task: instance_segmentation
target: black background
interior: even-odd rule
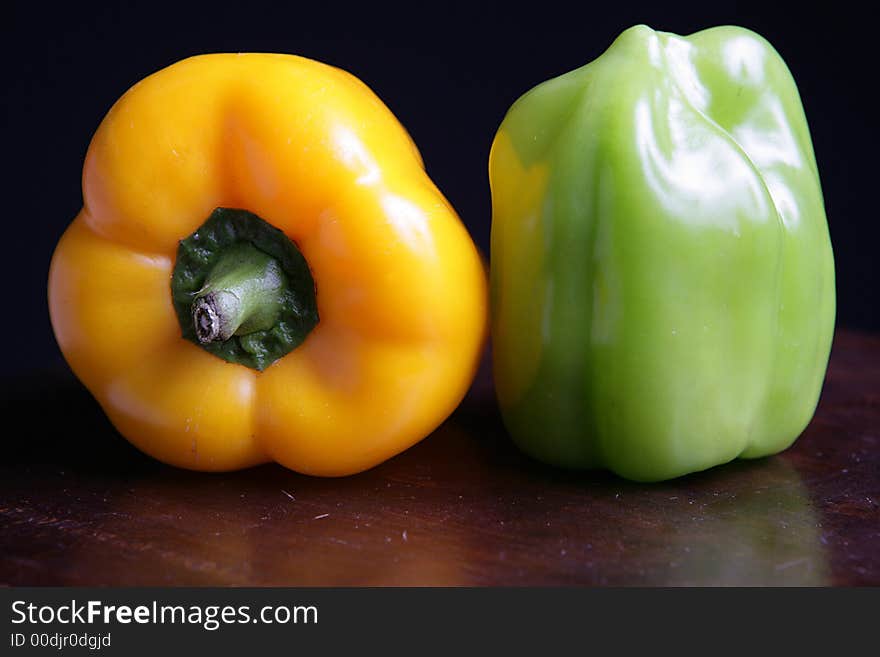
[[[453,204],[485,253],[489,251],[490,201],[486,168],[490,143],[510,103],[535,84],[595,59],[625,27],[638,23],[683,34],[719,24],[739,24],[763,34],[783,56],[797,81],[811,128],[825,196],[837,267],[838,326],[871,330],[880,328],[877,300],[877,188],[874,96],[880,41],[866,15],[842,2],[816,4],[627,2],[561,3],[538,1],[499,3],[317,3],[248,1],[199,3],[175,2],[31,2],[2,3],[0,48],[3,52],[4,202],[2,277],[3,369],[12,374],[59,365],[62,361],[49,324],[45,287],[50,256],[57,240],[82,203],[80,180],[82,161],[92,134],[111,105],[127,88],[146,75],[192,54],[226,51],[270,51],[300,54],[344,68],[365,81],[390,107],[418,143],[430,175]]]

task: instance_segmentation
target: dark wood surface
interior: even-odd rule
[[[662,484],[638,485],[601,473],[569,473],[542,466],[517,453],[501,427],[485,371],[460,409],[430,437],[400,456],[366,473],[343,479],[313,479],[271,465],[225,475],[186,472],[163,466],[139,454],[114,432],[90,396],[66,370],[7,380],[3,388],[4,452],[0,480],[0,583],[21,585],[880,585],[880,337],[843,332],[837,335],[823,395],[816,416],[795,446],[778,456],[751,462],[738,462]]]

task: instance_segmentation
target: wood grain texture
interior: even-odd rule
[[[5,381],[2,392],[5,449],[0,471],[0,582],[11,585],[850,585],[880,584],[880,337],[842,331],[837,335],[823,395],[815,418],[795,446],[781,455],[757,461],[734,463],[663,484],[636,485],[603,473],[571,473],[543,466],[516,452],[501,426],[485,369],[462,407],[430,437],[402,455],[361,475],[342,479],[312,479],[272,465],[226,475],[192,473],[163,466],[136,452],[114,431],[88,394],[66,370]]]

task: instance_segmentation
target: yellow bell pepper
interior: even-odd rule
[[[97,399],[116,428],[139,449],[168,464],[199,470],[233,470],[273,460],[302,473],[331,476],[360,472],[406,449],[436,428],[459,404],[475,373],[486,330],[487,285],[483,261],[456,213],[427,176],[415,145],[387,107],[360,81],[344,71],[298,56],[262,54],[215,54],[185,59],[137,83],[113,106],[95,134],[86,155],[83,176],[84,206],[56,247],[49,274],[49,307],[56,338],[71,368]],[[249,268],[231,284],[228,273],[247,260]]]

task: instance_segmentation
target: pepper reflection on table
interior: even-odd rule
[[[880,379],[880,337],[839,331],[834,345],[828,376],[816,416],[796,445],[779,455],[752,462],[737,462],[661,484],[641,485],[597,472],[575,473],[546,467],[518,453],[501,426],[485,371],[460,409],[428,439],[394,459],[359,475],[341,479],[308,478],[273,464],[221,475],[183,471],[156,463],[119,439],[89,395],[65,370],[3,385],[4,414],[11,419],[0,483],[0,581],[12,585],[847,585],[880,584],[880,436],[880,410],[875,383]]]

